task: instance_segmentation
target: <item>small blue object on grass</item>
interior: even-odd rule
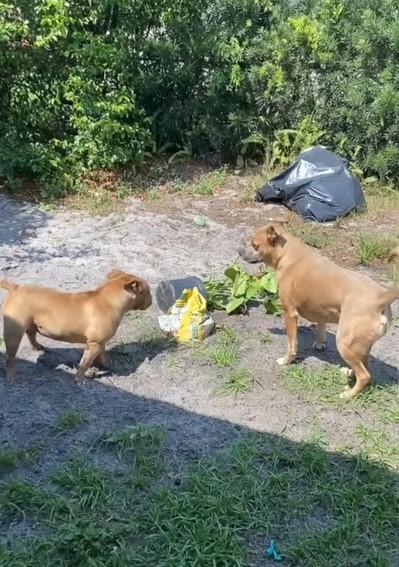
[[[274,540],[271,540],[266,552],[268,556],[269,557],[279,562],[283,560],[283,556],[279,554],[277,550],[276,543]]]

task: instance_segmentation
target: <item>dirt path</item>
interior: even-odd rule
[[[284,329],[280,319],[266,314],[260,309],[251,310],[249,316],[226,317],[217,313],[217,322],[227,324],[236,331],[237,368],[249,373],[256,380],[251,390],[237,397],[219,395],[227,370],[209,362],[209,356],[186,347],[171,348],[162,340],[157,325],[158,310],[155,302],[150,311],[141,316],[127,316],[110,348],[114,374],[90,381],[80,390],[72,381],[73,366],[79,359],[80,350],[52,342],[49,352],[39,355],[32,353],[25,341],[19,353],[17,385],[11,386],[4,381],[4,361],[0,349],[0,415],[1,441],[22,446],[45,439],[46,451],[40,466],[32,465],[22,469],[24,474],[40,477],[106,427],[139,422],[162,425],[166,429],[169,446],[174,454],[192,453],[222,446],[228,438],[238,435],[241,427],[283,435],[294,440],[304,440],[315,427],[322,427],[330,449],[353,442],[354,429],[375,419],[366,404],[326,404],[316,395],[304,395],[287,387],[279,378],[279,371],[274,361],[285,349]],[[154,289],[161,279],[192,274],[203,276],[219,273],[236,258],[238,244],[262,215],[261,209],[247,206],[247,212],[224,221],[220,215],[213,221],[209,217],[215,202],[190,200],[190,209],[173,208],[169,201],[164,215],[158,202],[156,213],[142,201],[131,201],[123,212],[104,218],[95,218],[68,212],[47,213],[30,204],[15,203],[0,194],[0,273],[11,279],[77,290],[96,285],[111,268],[120,267],[146,278]],[[397,351],[399,328],[395,325],[388,335],[377,344],[373,352],[373,373],[381,385],[398,384]],[[329,337],[329,348],[322,361],[311,351],[312,331],[307,324],[300,328],[301,354],[306,359],[301,367],[315,371],[328,362],[339,363],[332,333]],[[45,437],[45,433],[61,413],[71,407],[84,414],[87,426],[68,438]],[[198,213],[208,215],[206,228],[198,227],[193,218]],[[219,338],[217,333],[203,347],[209,349],[218,344]],[[225,426],[221,429],[212,418],[224,420]],[[228,198],[221,207],[227,210]]]

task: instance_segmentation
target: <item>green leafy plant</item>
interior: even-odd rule
[[[193,151],[191,145],[192,144],[185,144],[182,148],[174,153],[168,160],[170,164],[182,162],[189,161],[192,159],[193,155]]]
[[[285,168],[295,159],[300,152],[319,142],[324,133],[321,129],[319,124],[312,117],[306,117],[300,121],[296,129],[283,129],[275,132],[273,141],[269,152],[267,152],[267,165],[270,170],[274,170],[278,168]]]
[[[249,301],[254,300],[264,303],[267,312],[277,314],[281,312],[281,307],[278,297],[278,287],[276,275],[274,271],[266,271],[262,274],[258,276],[251,275],[236,263],[226,269],[224,273],[224,277],[218,278],[212,277],[204,282],[208,296],[208,306],[212,309],[224,310],[229,314],[246,309]]]
[[[0,178],[15,190],[29,180],[39,183],[44,197],[56,197],[72,191],[88,170],[124,168],[140,173],[146,158],[168,153],[172,164],[181,164],[194,156],[210,158],[219,164],[236,160],[240,167],[265,158],[270,169],[283,168],[303,149],[320,141],[341,152],[364,178],[399,179],[399,96],[397,66],[399,50],[396,0],[385,0],[377,6],[376,0],[314,0],[311,4],[306,0],[272,2],[268,0],[189,0],[177,3],[172,0],[112,3],[102,0],[92,3],[58,0],[10,0],[0,4]]]

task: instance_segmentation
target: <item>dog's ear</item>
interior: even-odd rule
[[[276,243],[279,236],[279,235],[276,230],[276,228],[272,225],[271,225],[266,228],[266,236],[268,241],[270,245],[274,246]]]
[[[122,275],[124,273],[120,270],[116,269],[114,269],[107,275],[107,279],[113,279]]]
[[[128,282],[124,284],[124,289],[130,293],[137,294],[142,292],[143,290],[143,285],[142,281],[137,278],[133,278],[128,281]]]

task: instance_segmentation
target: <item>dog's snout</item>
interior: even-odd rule
[[[247,241],[244,246],[240,247],[238,250],[240,257],[244,260],[249,263],[256,263],[260,261],[261,260],[260,256],[258,252],[253,246],[251,241]]]
[[[145,310],[152,306],[153,300],[151,292],[148,292],[146,299],[145,303],[144,301],[143,310]]]

